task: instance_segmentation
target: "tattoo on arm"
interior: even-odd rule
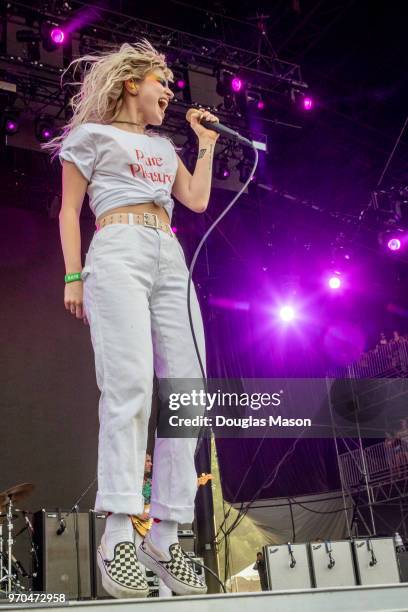
[[[208,149],[200,149],[198,155],[198,159],[199,159],[203,158],[207,150]]]
[[[209,164],[209,168],[211,171],[212,161],[212,157],[214,146],[212,143],[210,146]]]

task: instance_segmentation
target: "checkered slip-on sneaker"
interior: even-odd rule
[[[101,572],[103,588],[114,598],[128,598],[147,597],[149,590],[147,582],[139,566],[135,547],[133,543],[129,541],[120,542],[115,545],[114,554],[112,559],[108,559],[104,549],[104,539],[103,536],[97,552],[97,560],[98,566]]]
[[[198,577],[193,568],[191,560],[185,555],[178,542],[171,545],[168,550],[167,554],[153,546],[149,532],[138,548],[138,559],[144,566],[151,570],[175,593],[179,595],[205,594],[207,590],[206,586]]]

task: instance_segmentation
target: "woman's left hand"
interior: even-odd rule
[[[191,127],[198,137],[199,139],[204,137],[216,142],[219,136],[217,132],[207,128],[200,124],[199,120],[204,119],[207,121],[212,122],[219,123],[219,119],[208,111],[206,111],[203,109],[195,109],[191,116],[190,123]]]

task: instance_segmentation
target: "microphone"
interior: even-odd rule
[[[206,128],[214,131],[233,140],[236,140],[242,143],[252,147],[253,145],[251,141],[241,135],[237,132],[229,128],[218,122],[213,122],[202,119],[198,122]],[[186,120],[190,123],[193,114],[199,109],[191,108],[186,112]]]
[[[372,545],[372,543],[370,539],[368,539],[367,542],[367,548],[368,550],[371,554],[371,559],[369,563],[369,566],[372,567],[376,565],[377,564],[377,560],[375,556],[374,549]]]
[[[64,532],[66,528],[66,524],[64,519],[61,519],[60,521],[60,525],[56,532],[56,535],[62,535]]]
[[[15,558],[13,554],[11,555],[12,561],[20,574],[23,577],[29,577],[29,575],[22,564]]]
[[[27,515],[27,513],[28,512],[24,511],[23,512],[24,519],[27,525],[27,526],[32,534],[34,533],[34,530],[30,520]]]
[[[59,536],[63,534],[66,529],[66,523],[64,519],[62,518],[61,513],[61,509],[58,509],[58,513],[59,527],[56,532],[56,536],[57,534]]]
[[[288,546],[288,550],[291,560],[289,567],[292,569],[296,566],[296,560],[294,556],[293,551],[291,544],[292,543],[288,543],[287,546]]]
[[[328,569],[332,569],[335,565],[335,561],[333,557],[332,556],[332,551],[331,542],[329,541],[325,541],[325,545],[326,553],[328,554],[329,560]]]

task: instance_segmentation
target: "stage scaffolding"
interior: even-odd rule
[[[77,92],[75,87],[67,83],[71,81],[72,69],[66,76],[64,89],[61,85],[61,75],[73,58],[85,54],[105,51],[112,46],[145,37],[161,51],[165,53],[174,71],[185,69],[189,72],[214,77],[224,70],[237,73],[261,95],[287,96],[292,91],[305,92],[309,86],[303,79],[300,65],[280,59],[272,50],[251,49],[228,44],[220,40],[192,34],[102,7],[91,6],[74,0],[65,18],[66,22],[76,24],[66,44],[60,49],[52,53],[47,53],[39,46],[39,59],[33,59],[27,51],[27,44],[16,42],[16,32],[22,29],[37,31],[36,23],[44,19],[59,24],[62,15],[51,6],[40,3],[36,6],[29,6],[26,2],[15,0],[0,16],[4,27],[0,34],[0,93],[4,93],[3,83],[12,102],[16,98],[22,108],[44,113],[62,122],[66,121],[70,97]],[[186,129],[185,113],[192,103],[179,95],[176,103],[171,104],[167,112],[166,130],[176,134]],[[248,126],[234,109],[228,110],[221,107],[216,110],[220,120],[237,129],[249,134]],[[27,27],[28,17],[34,25]],[[89,9],[84,18],[82,12],[85,8]],[[276,116],[272,122],[280,123]]]
[[[336,411],[332,401],[330,401],[331,418],[345,510],[351,503],[354,509],[351,521],[346,511],[346,519],[350,537],[372,536],[380,535],[378,527],[378,514],[380,506],[398,506],[399,522],[392,525],[381,516],[389,531],[398,532],[408,539],[408,433],[394,437],[390,432],[385,439],[368,446],[361,432],[363,428],[357,395],[351,399],[356,400],[355,423],[357,436],[350,438],[344,437],[336,421]],[[408,355],[408,343],[405,339],[378,346],[375,350],[368,352],[357,362],[342,368],[332,368],[327,378],[328,388],[333,378],[350,380],[350,393],[364,379],[378,379],[378,385],[374,385],[380,393],[385,386],[390,384],[390,379],[400,379],[401,385],[396,384],[397,393],[394,397],[403,398],[406,393],[406,386]],[[404,416],[408,417],[408,407]]]

